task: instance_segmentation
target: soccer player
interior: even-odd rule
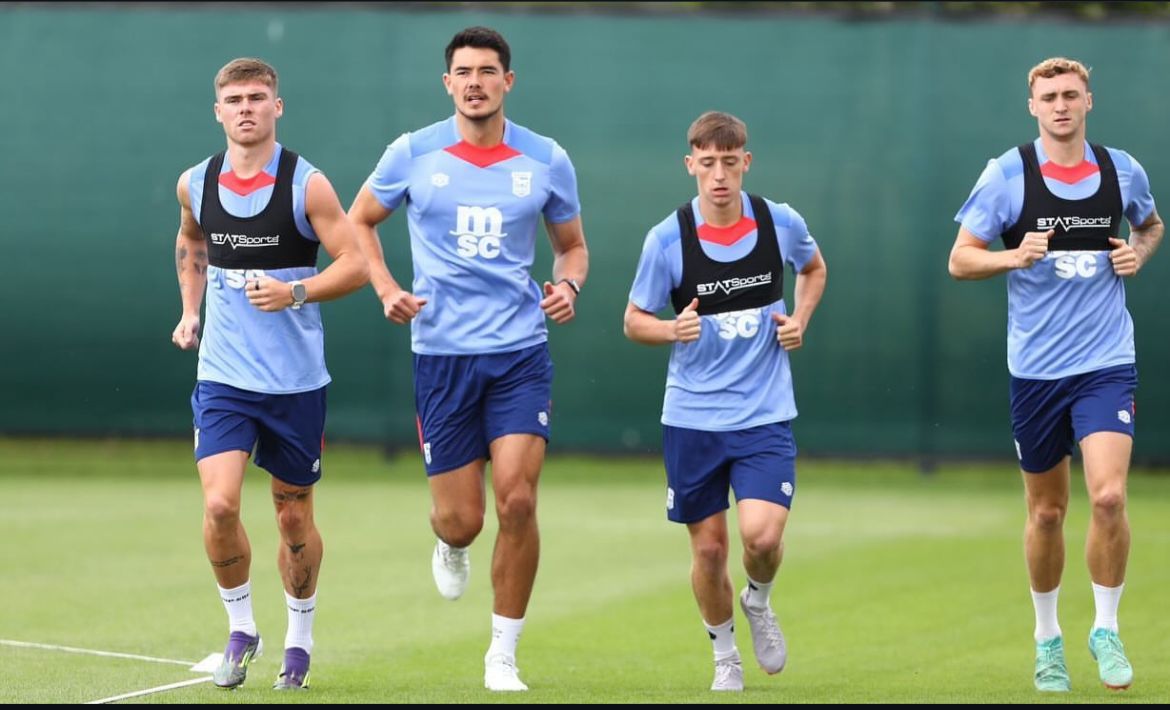
[[[706,112],[691,124],[687,137],[691,151],[684,159],[687,172],[696,178],[698,195],[651,229],[646,237],[624,320],[624,332],[633,341],[649,345],[672,345],[662,416],[668,519],[688,526],[693,560],[691,582],[702,618],[714,646],[715,671],[712,691],[742,691],[743,670],[734,635],[733,587],[728,574],[728,489],[735,491],[747,582],[738,600],[749,624],[757,662],[769,675],[782,671],[787,655],[786,643],[770,604],[770,594],[783,553],[782,537],[795,489],[795,445],[790,421],[797,416],[787,352],[802,347],[806,327],[823,294],[828,269],[801,215],[791,208],[742,191],[743,180],[752,162],[745,123],[728,113]],[[785,264],[796,272],[795,307],[790,313],[782,296]],[[654,315],[670,304],[677,317],[664,320]]]
[[[468,548],[482,529],[485,511],[484,475],[489,457],[499,528],[491,568],[494,600],[491,643],[485,657],[485,688],[500,691],[526,691],[517,671],[515,655],[540,556],[535,497],[550,427],[552,366],[547,346],[546,316],[561,325],[570,322],[589,267],[574,170],[566,153],[558,144],[504,118],[504,98],[514,85],[509,46],[500,34],[485,27],[471,27],[456,34],[447,47],[443,83],[454,102],[455,116],[399,137],[386,150],[348,212],[370,265],[372,283],[388,320],[400,324],[411,323],[415,396],[420,442],[433,501],[430,520],[437,539],[431,566],[440,595],[453,601],[463,594],[470,574]],[[411,292],[398,285],[385,264],[376,226],[405,204],[412,251],[414,282]],[[538,225],[543,217],[555,257],[552,280],[539,285],[530,276]]]
[[[1028,72],[1028,110],[1038,121],[1039,137],[990,161],[955,219],[961,223],[949,260],[949,272],[957,279],[983,279],[1007,272],[1008,302],[1008,368],[1010,372],[1012,429],[1026,493],[1025,550],[1035,612],[1035,686],[1042,691],[1069,691],[1070,683],[1056,608],[1065,556],[1062,528],[1069,500],[1070,458],[1075,442],[1080,445],[1092,511],[1085,550],[1097,612],[1087,642],[1103,684],[1119,690],[1130,686],[1134,674],[1118,635],[1118,608],[1124,585],[1130,535],[1125,509],[1127,476],[1134,432],[1136,374],[1133,322],[1125,307],[1124,279],[1135,276],[1156,250],[1164,232],[1143,167],[1126,152],[1086,142],[1086,116],[1093,106],[1088,69],[1079,62],[1059,57],[1044,60]],[[1130,224],[1128,241],[1119,238],[1123,214]],[[1002,237],[1004,250],[990,251],[990,243]]]
[[[181,209],[175,254],[183,312],[171,340],[184,351],[199,347],[197,383],[191,399],[195,426],[195,455],[204,497],[204,543],[229,619],[230,637],[213,681],[219,687],[234,688],[245,680],[248,665],[262,648],[253,614],[250,583],[251,548],[240,519],[241,491],[248,458],[254,449],[256,464],[269,472],[281,542],[278,560],[289,613],[284,659],[275,689],[308,689],[317,578],[322,557],[322,541],[313,520],[313,485],[320,479],[327,383],[319,302],[337,298],[366,284],[369,273],[335,191],[325,176],[304,159],[276,142],[275,125],[283,111],[275,69],[258,59],[244,58],[231,61],[216,74],[214,114],[225,130],[228,149],[181,173],[176,190]],[[318,274],[316,266],[319,243],[324,245],[334,262]],[[207,293],[206,323],[200,340],[200,305]]]

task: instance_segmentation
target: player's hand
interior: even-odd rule
[[[1136,275],[1141,266],[1136,251],[1126,241],[1116,238],[1110,238],[1109,243],[1115,248],[1108,254],[1113,266],[1114,273],[1119,276],[1126,277]]]
[[[1048,252],[1049,241],[1055,234],[1055,230],[1049,230],[1045,232],[1026,232],[1021,244],[1014,250],[1015,260],[1014,268],[1029,268],[1036,262],[1042,260]]]
[[[546,281],[543,285],[543,291],[546,297],[540,302],[540,306],[548,318],[559,324],[564,324],[572,320],[576,314],[574,306],[576,295],[571,286],[566,283],[559,283],[554,285]]]
[[[261,311],[270,312],[276,312],[291,306],[293,302],[291,288],[287,283],[268,276],[261,276],[245,282],[245,292],[251,304]]]
[[[776,325],[776,335],[778,343],[787,351],[798,349],[803,345],[803,324],[792,316],[773,313],[772,318]]]
[[[384,317],[394,323],[404,325],[409,323],[427,303],[426,299],[417,298],[411,293],[403,289],[399,289],[383,298]]]
[[[688,343],[698,340],[701,334],[701,318],[697,312],[700,300],[696,297],[679,314],[674,321],[674,333],[676,342]]]
[[[199,337],[200,319],[198,315],[193,316],[184,316],[175,328],[172,334],[172,342],[178,347],[183,350],[190,350],[196,348],[199,344]]]

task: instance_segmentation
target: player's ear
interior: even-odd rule
[[[444,73],[442,76],[442,81],[448,95],[453,97],[453,91],[451,85],[451,78],[449,73]]]
[[[751,152],[745,152],[744,157],[744,166],[743,171],[747,173],[750,168],[750,165],[752,161],[752,156]]]
[[[695,174],[694,163],[693,158],[690,154],[684,155],[684,164],[687,171],[689,175],[694,176]]]

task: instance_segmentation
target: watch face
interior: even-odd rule
[[[293,285],[292,292],[294,300],[298,302],[303,302],[307,296],[305,285],[298,283]]]

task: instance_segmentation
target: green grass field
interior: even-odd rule
[[[682,703],[705,702],[1165,702],[1170,700],[1170,621],[1165,613],[1170,572],[1170,476],[1135,471],[1129,487],[1133,545],[1121,615],[1122,633],[1137,676],[1130,692],[1113,694],[1101,688],[1084,642],[1092,619],[1092,599],[1082,554],[1087,515],[1083,485],[1076,483],[1067,526],[1069,559],[1060,607],[1074,689],[1067,697],[1041,697],[1032,690],[1032,614],[1021,546],[1024,500],[1012,464],[946,466],[929,478],[897,464],[802,461],[795,506],[786,535],[787,551],[773,598],[791,649],[788,669],[771,678],[755,667],[745,624],[737,634],[746,669],[746,692],[736,697],[710,694],[711,649],[690,591],[687,533],[664,519],[664,480],[657,459],[558,458],[548,461],[541,487],[542,562],[517,661],[531,693],[498,697],[482,690],[482,661],[490,626],[489,558],[494,535],[494,513],[472,550],[472,582],[459,602],[444,601],[434,590],[430,570],[429,497],[418,458],[385,459],[375,450],[337,446],[326,452],[326,476],[318,491],[318,522],[325,540],[310,694],[276,695],[269,687],[279,668],[285,625],[283,598],[275,566],[276,534],[265,472],[249,469],[243,513],[254,551],[252,578],[257,622],[269,645],[240,690],[225,693],[206,683],[138,698],[130,702],[341,702],[350,703],[529,702]],[[188,444],[163,442],[0,441],[0,538],[2,542],[0,638],[196,662],[223,647],[227,624],[200,541],[201,496]],[[0,703],[86,702],[200,677],[181,666],[0,645]],[[735,544],[732,575],[737,590],[745,583]]]

